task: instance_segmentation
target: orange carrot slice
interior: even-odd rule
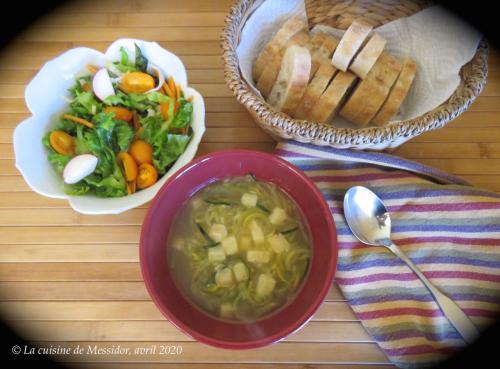
[[[174,98],[175,98],[174,94],[166,82],[165,84],[164,82],[163,87],[163,88],[165,92],[169,97]]]
[[[182,91],[179,84],[174,85],[176,86],[176,91],[177,99],[179,99],[183,96],[180,95],[182,95]]]
[[[89,128],[94,128],[94,127],[93,123],[90,122],[82,118],[81,118],[67,114],[63,114],[62,118],[70,120],[88,127]]]
[[[168,77],[168,85],[170,89],[171,90],[173,95],[172,97],[175,99],[176,97],[176,92],[175,83],[172,77]]]
[[[160,109],[164,119],[167,120],[169,119],[169,101],[160,104]]]
[[[86,67],[92,74],[95,74],[97,72],[98,68],[90,64],[87,64]]]

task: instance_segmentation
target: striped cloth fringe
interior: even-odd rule
[[[303,170],[319,187],[329,204],[337,227],[339,254],[336,281],[356,315],[369,333],[395,365],[404,368],[421,368],[436,364],[466,346],[459,334],[443,315],[430,293],[405,263],[385,248],[367,246],[356,240],[346,225],[343,213],[343,197],[347,189],[356,185],[365,185],[381,197],[391,214],[393,239],[434,284],[458,303],[480,330],[493,323],[500,311],[500,195],[471,187],[463,180],[429,167],[390,155],[314,146],[296,142],[283,142],[278,144],[275,153]]]

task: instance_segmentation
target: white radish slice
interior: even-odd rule
[[[92,84],[93,90],[95,94],[99,99],[103,101],[109,96],[116,95],[108,72],[106,68],[100,68],[94,76]]]
[[[63,174],[63,179],[66,184],[74,184],[78,182],[87,176],[94,172],[98,162],[98,158],[96,156],[89,154],[84,154],[73,157],[67,164],[64,169]]]
[[[148,63],[147,68],[147,72],[150,74],[156,74],[158,78],[158,84],[156,87],[145,92],[145,94],[159,90],[163,85],[165,81],[165,78],[163,74],[160,69],[156,66],[150,63]]]

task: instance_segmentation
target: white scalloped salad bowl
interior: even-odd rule
[[[16,126],[13,139],[16,166],[32,190],[42,195],[53,198],[66,199],[75,211],[85,214],[117,214],[143,204],[151,200],[171,175],[194,158],[205,129],[205,110],[203,98],[197,91],[187,86],[187,77],[185,67],[179,58],[156,43],[133,39],[120,39],[111,44],[104,54],[93,49],[80,47],[69,50],[51,61],[47,62],[28,85],[25,91],[25,102],[33,115]],[[193,111],[192,122],[193,136],[185,151],[168,171],[153,186],[130,195],[117,198],[102,198],[91,195],[71,196],[64,192],[63,181],[48,161],[46,148],[42,145],[42,138],[57,122],[61,114],[68,107],[68,102],[64,97],[70,98],[69,88],[75,83],[75,78],[81,76],[87,64],[102,66],[111,61],[120,60],[120,46],[125,47],[131,57],[135,57],[135,44],[139,45],[146,58],[167,76],[172,76],[180,85],[186,96],[193,98]]]

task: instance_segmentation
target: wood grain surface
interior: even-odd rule
[[[205,96],[207,130],[198,154],[229,148],[250,148],[270,152],[276,143],[256,125],[248,113],[232,96],[224,82],[219,37],[230,0],[104,0],[70,2],[40,20],[0,52],[0,312],[10,325],[26,338],[42,346],[53,345],[115,347],[129,348],[133,354],[99,355],[63,355],[57,358],[77,368],[138,369],[147,368],[214,369],[236,367],[244,369],[359,368],[384,369],[393,367],[355,317],[336,285],[312,320],[305,327],[282,342],[262,349],[232,352],[212,348],[195,342],[170,324],[153,305],[143,285],[138,263],[138,236],[147,205],[116,216],[86,216],[73,212],[65,201],[46,198],[31,192],[14,166],[12,135],[17,124],[30,115],[22,96],[26,85],[44,63],[67,49],[83,45],[103,51],[115,38],[130,37],[154,40],[180,56],[187,68],[190,83]],[[490,74],[486,89],[469,110],[445,128],[419,136],[396,150],[395,154],[457,174],[479,187],[500,192],[500,55],[493,50],[490,60]],[[165,355],[157,353],[160,346],[182,346],[182,353]],[[141,348],[157,347],[155,354],[141,354]]]

